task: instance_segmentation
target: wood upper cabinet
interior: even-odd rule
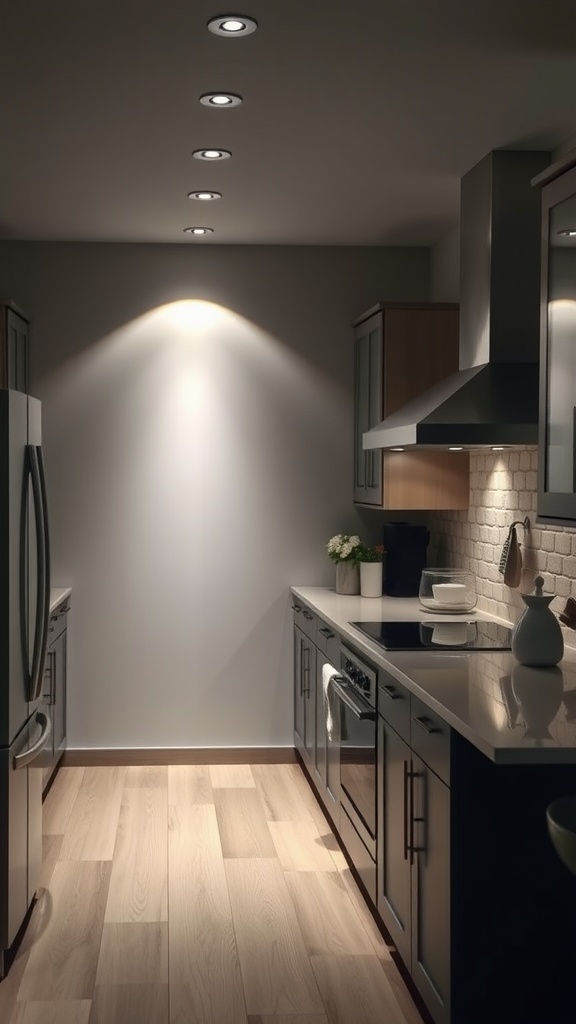
[[[28,359],[29,321],[27,317],[13,302],[3,301],[0,305],[0,386],[28,393]]]
[[[379,304],[354,321],[355,384],[355,425],[354,500],[357,505],[387,509],[467,509],[469,504],[469,457],[467,452],[416,450],[404,452],[389,452],[362,449],[362,434],[438,382],[458,369],[458,305],[430,304]]]

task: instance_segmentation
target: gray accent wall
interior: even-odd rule
[[[189,747],[280,746],[292,743],[290,584],[333,584],[333,567],[325,553],[325,543],[334,532],[374,530],[374,513],[357,514],[352,506],[353,376],[351,320],[379,300],[421,300],[429,297],[429,250],[417,249],[108,244],[0,242],[0,292],[31,313],[31,392],[42,400],[53,548],[53,585],[73,587],[69,635],[69,746],[74,747]]]

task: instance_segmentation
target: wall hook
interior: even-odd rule
[[[523,520],[519,520],[515,521],[511,524],[511,528],[518,526],[521,526],[526,531],[530,529],[530,520],[527,515]]]

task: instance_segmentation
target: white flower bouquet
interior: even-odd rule
[[[328,556],[336,563],[348,562],[354,565],[358,564],[362,548],[360,539],[358,535],[337,534],[330,539],[326,546]]]

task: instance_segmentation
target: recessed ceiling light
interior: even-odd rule
[[[246,36],[254,32],[258,27],[256,19],[242,15],[232,14],[217,16],[209,20],[207,24],[208,29],[213,33],[221,36],[234,37]]]
[[[450,446],[448,450],[451,451],[462,451],[464,447],[460,446]]]
[[[193,226],[191,227],[187,227],[182,230],[186,233],[189,233],[196,236],[200,236],[209,234],[213,233],[213,229],[208,227]]]
[[[199,97],[199,101],[202,105],[221,108],[226,108],[239,106],[242,102],[242,96],[232,93],[216,92],[203,94]]]
[[[192,156],[197,159],[211,161],[227,159],[231,157],[232,153],[229,151],[221,149],[202,149],[193,151]]]
[[[570,237],[576,237],[576,228],[569,228],[567,229],[557,230],[557,234]]]
[[[218,192],[212,191],[192,191],[187,194],[188,198],[193,199],[205,201],[215,200],[221,198],[222,194]]]

